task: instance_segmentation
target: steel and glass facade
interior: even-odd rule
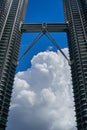
[[[68,42],[70,57],[71,63],[72,61],[71,69],[73,85],[74,96],[75,104],[76,117],[77,127],[78,130],[87,130],[87,29],[87,21],[86,16],[87,18],[85,11],[84,13],[84,9],[86,11],[87,4],[86,6],[87,1],[81,0],[63,0],[64,2],[64,6],[65,16],[66,22],[67,22],[69,27],[68,38]]]
[[[18,51],[19,53],[20,40],[21,34],[20,29],[21,21],[22,23],[24,18],[26,6],[27,4],[27,0],[7,0],[3,1],[1,0],[0,2],[3,2],[0,5],[1,6],[0,13],[1,11],[0,18],[0,130],[5,130],[8,114],[10,103],[11,96],[13,83],[15,73],[15,69],[17,65]]]

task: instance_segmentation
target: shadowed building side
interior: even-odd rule
[[[21,21],[22,23],[24,18],[27,2],[27,0],[6,0],[5,3],[4,10],[1,15],[0,24],[0,130],[5,130],[6,125],[7,121],[8,114],[10,103],[11,96],[13,83],[14,79],[15,71],[15,69],[17,65],[18,54],[19,50],[21,34],[20,30],[19,26],[20,28]]]
[[[0,18],[5,6],[5,2],[7,2],[5,0],[1,0],[0,3]]]
[[[82,6],[82,9],[84,12],[86,20],[87,22],[87,0],[82,0],[81,2]],[[87,26],[85,26],[86,32],[87,35]]]
[[[70,59],[71,60],[73,64],[71,65],[71,69],[73,85],[74,96],[75,104],[76,117],[77,127],[78,130],[87,130],[87,35],[86,31],[87,25],[87,20],[85,14],[83,10],[84,7],[83,6],[82,1],[85,2],[84,0],[63,0],[64,4],[65,15],[66,21],[67,21],[69,26],[68,38],[69,44],[68,42],[69,47]]]
[[[83,11],[84,9],[87,14],[87,0],[82,0],[81,2],[83,5]]]

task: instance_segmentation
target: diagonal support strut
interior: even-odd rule
[[[45,34],[47,37],[56,47],[58,49],[68,62],[69,65],[71,65],[71,62],[70,61],[65,54],[61,49],[60,47],[55,40],[50,34],[51,33],[47,32]]]
[[[18,61],[20,61],[27,53],[36,43],[43,35],[43,34],[44,33],[40,32],[33,41],[25,51],[19,59]]]

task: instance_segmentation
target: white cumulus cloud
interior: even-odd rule
[[[17,73],[15,77],[14,88],[13,92],[12,99],[9,116],[7,126],[8,126],[6,130],[76,130],[75,125],[76,127],[75,120],[75,116],[74,109],[72,85],[70,72],[70,68],[66,60],[59,51],[57,53],[50,51],[46,51],[48,52],[42,52],[33,57],[32,61],[31,62],[31,68],[27,69],[26,71]],[[63,49],[64,53],[68,56],[68,49]]]

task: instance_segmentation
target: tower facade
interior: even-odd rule
[[[64,4],[65,17],[66,21],[68,24],[69,29],[68,34],[68,42],[70,57],[71,63],[72,61],[71,69],[73,85],[74,96],[75,104],[76,117],[77,127],[78,130],[87,130],[87,0],[63,0]]]
[[[27,0],[0,0],[0,130],[5,130],[7,119],[10,103],[11,96],[13,83],[15,73],[15,69],[17,65],[17,60],[19,48],[20,42],[21,33],[20,30],[20,26],[23,21],[25,13],[27,2]]]

